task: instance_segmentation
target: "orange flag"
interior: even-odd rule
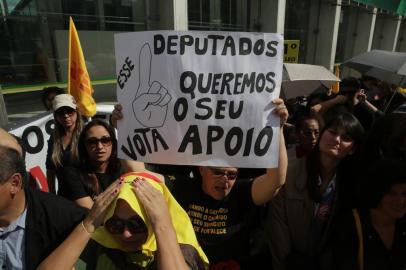
[[[78,34],[75,27],[74,22],[70,16],[69,35],[69,56],[68,79],[68,93],[72,95],[76,100],[79,106],[80,111],[83,115],[87,117],[91,117],[95,115],[96,111],[96,104],[92,96],[93,92],[89,75],[87,69]]]
[[[335,94],[339,93],[340,89],[339,84],[339,82],[337,82],[333,84],[331,90],[332,88],[332,92]],[[334,73],[336,77],[340,78],[340,72],[339,65],[335,65],[335,71]]]

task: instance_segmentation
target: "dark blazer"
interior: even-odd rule
[[[373,226],[367,209],[358,209],[362,228],[364,253],[364,270],[401,270],[406,269],[406,259],[405,255],[406,247],[406,217],[397,220],[395,230],[392,248],[390,250],[385,247],[379,235]],[[359,241],[354,218],[350,210],[349,212],[341,215],[337,228],[334,241],[334,269],[339,270],[359,270],[358,261]]]
[[[25,264],[27,270],[36,269],[41,262],[54,250],[62,243],[73,230],[85,217],[86,211],[75,204],[61,197],[48,193],[26,188],[25,191],[27,210],[25,236]]]

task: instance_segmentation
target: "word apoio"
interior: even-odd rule
[[[248,129],[245,134],[243,130],[239,127],[233,127],[225,134],[224,129],[220,126],[209,125],[207,128],[207,137],[205,153],[207,155],[213,154],[213,145],[225,136],[224,145],[224,150],[228,156],[234,156],[239,153],[243,156],[249,156],[252,152],[257,156],[264,156],[268,151],[272,141],[273,135],[273,128],[267,126],[262,129],[254,139],[254,128]],[[184,137],[178,150],[178,152],[185,152],[189,144],[192,148],[192,154],[195,155],[202,154],[203,150],[201,138],[199,129],[197,125],[190,125]],[[216,145],[216,148],[221,147],[221,145]],[[240,150],[243,150],[242,154]]]

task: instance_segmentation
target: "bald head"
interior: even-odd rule
[[[0,128],[0,146],[3,146],[8,147],[14,149],[20,153],[20,155],[23,155],[23,151],[20,145],[16,139],[10,134],[4,130],[5,129]]]

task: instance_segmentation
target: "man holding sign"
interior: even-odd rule
[[[212,266],[227,267],[238,265],[239,269],[249,269],[250,257],[250,234],[248,226],[251,211],[256,207],[264,204],[274,197],[285,182],[287,166],[287,157],[283,133],[281,127],[279,145],[279,167],[267,169],[267,173],[252,180],[246,179],[238,179],[238,167],[219,167],[199,166],[200,176],[196,176],[197,179],[191,179],[187,176],[173,176],[169,177],[154,173],[168,186],[176,199],[188,214],[193,224],[196,235]],[[281,117],[281,125],[285,124],[288,117],[288,112],[281,99],[277,99],[272,102],[277,105],[274,112]],[[113,121],[119,120],[123,118],[121,105],[116,105],[113,115]],[[230,268],[218,268],[222,269],[232,269]]]
[[[167,183],[175,197],[191,218],[198,239],[212,264],[249,268],[249,233],[247,225],[248,214],[255,206],[263,204],[273,198],[285,181],[287,162],[283,133],[280,128],[286,121],[288,114],[282,100],[278,99],[281,79],[283,50],[283,40],[280,35],[259,33],[194,32],[175,32],[164,31],[118,34],[115,39],[117,67],[117,96],[120,103],[113,113],[113,120],[118,120],[118,132],[119,138],[118,153],[121,158],[161,164],[199,165],[199,175],[192,179],[185,175],[169,180],[158,174],[161,180]],[[240,167],[257,168],[269,168],[265,174],[252,180],[237,179]]]

